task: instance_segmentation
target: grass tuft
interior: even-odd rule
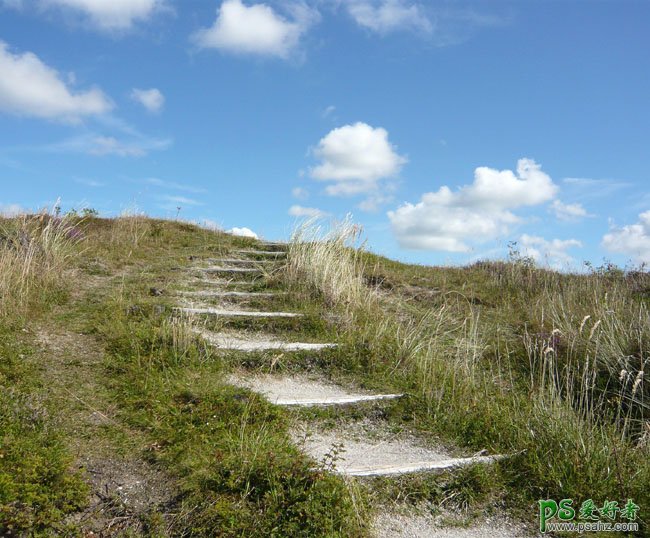
[[[64,271],[69,265],[74,254],[78,252],[77,244],[83,239],[84,235],[77,219],[63,218],[44,213],[36,216],[24,216],[12,219],[0,219],[0,317],[25,315],[30,306],[47,303],[64,290]]]
[[[291,289],[299,291],[321,299],[329,306],[342,305],[350,309],[357,309],[365,302],[373,300],[363,281],[363,266],[358,249],[354,248],[361,232],[359,226],[354,225],[348,216],[344,221],[334,224],[328,231],[313,220],[307,221],[296,229],[289,244],[285,280]]]

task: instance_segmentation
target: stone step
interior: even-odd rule
[[[253,337],[243,334],[219,333],[197,330],[196,332],[200,334],[212,345],[220,349],[224,349],[236,351],[249,352],[271,351],[273,350],[290,352],[293,351],[318,351],[323,349],[334,348],[339,344],[323,343],[287,342],[278,340],[270,336],[257,335]]]
[[[226,258],[208,258],[206,261],[210,263],[224,264],[247,265],[262,265],[275,264],[276,262],[272,260],[260,260],[248,259]]]
[[[192,314],[206,314],[227,317],[241,317],[264,318],[278,317],[279,318],[290,318],[301,317],[304,315],[299,313],[283,312],[248,311],[242,310],[234,310],[221,308],[205,307],[176,307],[175,310],[183,313]]]
[[[258,284],[250,280],[235,280],[228,278],[211,277],[207,278],[203,276],[194,276],[194,280],[187,280],[182,283],[193,286],[198,284],[213,287],[234,287],[239,286],[246,287],[257,286]]]
[[[366,465],[360,464],[356,466],[343,466],[335,471],[339,474],[343,474],[349,476],[366,477],[377,476],[391,476],[424,472],[452,470],[451,469],[468,466],[476,464],[490,464],[505,458],[501,455],[496,455],[492,456],[477,456],[461,458],[450,458],[438,461],[423,461],[382,465]]]
[[[316,406],[330,406],[352,404],[375,401],[390,400],[402,397],[402,394],[374,394],[357,391],[349,391],[339,386],[326,381],[315,379],[310,379],[304,376],[279,376],[267,375],[247,376],[242,375],[230,377],[229,383],[250,389],[261,394],[273,404],[284,406],[311,407]]]
[[[232,297],[245,299],[248,298],[269,298],[282,296],[286,295],[286,292],[256,292],[234,291],[197,290],[195,291],[182,291],[178,292],[180,295],[188,297],[217,298],[225,298]]]
[[[207,273],[251,273],[262,274],[262,270],[258,268],[238,267],[216,266],[210,266],[208,267],[202,267],[196,268],[196,270]]]
[[[276,257],[281,257],[286,256],[286,251],[275,251],[253,250],[236,250],[235,253],[245,255],[263,256]]]
[[[358,477],[389,476],[426,472],[444,471],[475,464],[491,464],[506,457],[501,455],[479,455],[467,457],[453,457],[444,450],[436,450],[420,446],[412,439],[397,439],[392,436],[384,436],[384,439],[376,439],[374,434],[359,438],[344,431],[338,431],[333,433],[315,433],[304,438],[304,450],[317,461],[323,462],[332,472],[343,475]]]

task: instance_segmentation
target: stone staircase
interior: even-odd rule
[[[258,353],[271,352],[313,354],[338,347],[338,342],[311,342],[287,341],[264,333],[223,329],[217,332],[205,329],[205,319],[249,318],[253,320],[263,318],[301,318],[303,313],[250,309],[245,307],[246,300],[275,300],[287,292],[250,292],[245,289],[284,262],[287,255],[285,243],[260,242],[256,249],[238,250],[232,254],[238,257],[199,260],[192,258],[195,265],[190,269],[190,283],[194,289],[179,292],[178,313],[190,317],[197,333],[218,350],[236,353]],[[356,480],[366,477],[393,477],[404,475],[447,471],[473,465],[489,465],[508,456],[479,454],[467,455],[441,448],[432,448],[413,436],[393,434],[370,418],[338,429],[323,429],[317,424],[298,419],[292,435],[297,446],[317,462],[327,462],[325,470]],[[389,405],[392,400],[409,397],[402,394],[373,393],[354,387],[337,385],[315,375],[252,374],[242,368],[229,376],[228,383],[257,392],[273,404],[291,409],[304,408],[329,408],[358,406],[361,413],[378,405]],[[493,522],[487,521],[470,528],[440,527],[431,516],[413,513],[382,511],[375,522],[374,532],[377,537],[491,537],[518,538],[527,535],[520,525],[501,520]],[[244,303],[233,308],[232,301]]]

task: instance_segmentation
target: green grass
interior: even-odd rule
[[[311,463],[294,448],[288,436],[286,414],[254,394],[225,384],[222,378],[228,366],[200,342],[182,335],[174,335],[170,327],[152,316],[116,316],[115,312],[125,310],[108,303],[98,327],[110,354],[107,368],[116,400],[120,402],[123,422],[146,433],[152,446],[159,447],[150,457],[152,462],[172,472],[180,484],[179,516],[174,524],[179,533],[188,528],[195,536],[210,536],[217,527],[226,536],[258,535],[299,536],[354,536],[360,534],[360,525],[345,485],[336,478],[311,469]]]
[[[603,267],[584,275],[564,275],[537,268],[524,259],[443,268],[406,265],[354,249],[357,229],[342,227],[319,241],[319,234],[304,228],[290,248],[283,272],[272,272],[250,284],[249,291],[290,290],[287,296],[243,303],[248,307],[303,312],[298,319],[217,320],[208,316],[193,319],[211,330],[233,329],[266,333],[293,341],[338,342],[340,347],[316,353],[240,353],[216,351],[188,330],[186,317],[172,314],[190,258],[229,257],[235,249],[255,248],[256,242],[209,231],[185,223],[158,221],[135,215],[113,219],[65,219],[75,232],[47,242],[47,219],[3,222],[4,235],[13,239],[0,244],[5,267],[4,282],[19,282],[23,273],[29,280],[12,299],[21,308],[0,308],[0,534],[32,535],[83,534],[87,529],[72,517],[89,504],[91,486],[77,458],[93,456],[126,458],[163,474],[172,498],[141,513],[110,512],[129,521],[124,535],[161,536],[212,536],[217,527],[223,536],[367,536],[372,511],[397,500],[443,513],[448,509],[460,514],[454,523],[468,524],[484,510],[496,514],[503,508],[533,523],[538,498],[634,499],[642,511],[650,505],[650,428],[648,420],[648,385],[640,374],[648,363],[650,276]],[[485,449],[514,456],[490,469],[478,467],[437,475],[371,480],[355,486],[325,472],[298,451],[288,435],[293,418],[338,427],[367,417],[394,432],[412,431],[426,442],[454,445],[467,452]],[[403,392],[406,396],[390,403],[337,409],[288,411],[271,405],[255,394],[226,384],[225,376],[237,369],[284,373],[312,373],[379,392]],[[55,329],[70,336],[81,335],[99,349],[90,367],[83,349],[68,350],[58,363],[38,346],[38,333]],[[111,421],[94,427],[77,421],[95,408]],[[20,243],[21,229],[29,231],[31,243]]]
[[[647,311],[650,276],[646,273],[628,273],[609,267],[583,275],[565,275],[535,267],[527,260],[479,263],[466,267],[426,267],[403,264],[352,249],[349,232],[343,228],[315,246],[299,244],[289,262],[298,266],[287,274],[288,286],[310,298],[326,297],[335,278],[342,300],[332,300],[325,310],[339,312],[345,332],[341,360],[330,363],[331,370],[372,388],[405,392],[409,396],[393,406],[387,420],[451,441],[469,449],[516,455],[494,473],[495,483],[502,484],[501,501],[517,512],[533,514],[539,498],[610,499],[634,498],[640,506],[650,506],[650,426],[647,403],[650,395],[642,374],[650,358],[650,318]],[[358,297],[359,276],[373,289]],[[330,267],[310,270],[319,263]]]
[[[79,379],[77,387],[65,380],[48,385],[42,377],[48,357],[37,354],[28,366],[16,349],[2,355],[2,389],[11,384],[25,386],[20,395],[4,391],[0,412],[4,434],[0,460],[0,512],[5,528],[17,533],[84,533],[84,528],[68,517],[87,506],[89,487],[72,454],[137,460],[166,475],[173,505],[153,507],[138,515],[122,511],[117,498],[105,507],[112,516],[130,521],[125,533],[150,536],[167,535],[213,536],[216,528],[222,536],[363,536],[366,518],[347,484],[320,470],[294,447],[288,433],[288,415],[252,393],[224,384],[223,377],[235,364],[235,357],[222,357],[189,333],[184,319],[172,316],[173,290],[179,288],[180,268],[189,264],[189,256],[212,257],[226,255],[233,249],[249,247],[251,241],[205,231],[193,226],[132,216],[115,220],[90,219],[77,223],[85,237],[64,269],[85,285],[57,289],[56,300],[32,298],[30,314],[35,333],[44,326],[90,336],[103,349],[104,357],[91,381]],[[80,424],[66,422],[68,405],[57,406],[56,402],[75,397],[90,408],[109,414],[111,423],[82,432],[82,441],[65,435],[78,435]],[[321,334],[323,321],[310,316],[297,322],[260,324],[271,332]],[[75,366],[85,359],[70,357],[61,363],[61,377],[81,374]],[[275,285],[271,277],[254,283],[257,290]],[[13,336],[19,318],[5,319]],[[152,286],[164,292],[160,297],[149,294]],[[231,323],[235,326],[259,329],[258,325]]]
[[[27,529],[34,535],[46,534],[53,529],[63,531],[65,515],[81,508],[85,503],[88,487],[73,466],[73,460],[42,396],[42,388],[46,382],[34,357],[35,351],[26,328],[26,319],[37,317],[53,305],[66,300],[66,289],[60,273],[73,256],[77,239],[68,233],[73,229],[70,222],[43,217],[35,219],[0,219],[0,534],[4,536],[19,535]]]

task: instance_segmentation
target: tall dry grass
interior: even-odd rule
[[[558,401],[569,405],[585,425],[614,424],[622,439],[635,441],[649,435],[650,387],[645,380],[645,372],[650,361],[650,313],[645,299],[650,291],[650,274],[644,271],[632,270],[624,271],[608,264],[584,274],[564,274],[536,267],[531,261],[515,257],[509,262],[481,262],[467,269],[475,275],[489,276],[487,281],[502,296],[497,300],[500,318],[510,324],[526,324],[525,329],[515,336],[523,343],[525,356],[528,361],[528,388],[537,397],[542,407],[557,408]],[[485,331],[495,333],[496,328],[484,327]]]
[[[113,245],[119,245],[123,247],[126,245],[137,247],[150,230],[151,226],[151,220],[143,213],[136,208],[125,209],[113,222],[111,230],[110,243]]]
[[[45,302],[65,286],[65,270],[69,265],[70,258],[78,251],[76,244],[84,237],[78,226],[78,220],[43,213],[39,215],[24,216],[0,219],[0,316],[23,315],[29,307]]]
[[[349,338],[364,354],[365,372],[385,376],[415,397],[410,403],[431,431],[450,436],[474,447],[521,455],[516,464],[516,489],[526,490],[531,497],[560,495],[573,496],[631,495],[646,499],[649,474],[650,429],[647,418],[648,396],[644,379],[650,330],[647,307],[630,293],[624,280],[617,284],[609,275],[567,275],[541,270],[528,263],[491,262],[468,267],[466,277],[487,287],[482,291],[498,306],[482,308],[458,293],[437,294],[435,306],[420,307],[398,292],[382,293],[365,285],[358,253],[344,244],[345,232],[352,226],[348,221],[347,228],[330,230],[329,241],[312,241],[314,230],[300,229],[288,253],[289,278],[329,298],[328,306],[354,310],[353,323],[346,326]]]
[[[365,285],[363,275],[363,266],[358,243],[361,231],[360,226],[353,224],[349,216],[341,222],[335,222],[328,228],[320,224],[314,219],[308,220],[296,228],[289,243],[285,276],[290,287],[320,297],[330,306],[343,306],[348,310],[353,310],[373,301],[374,295]]]
[[[615,423],[622,437],[638,437],[644,434],[650,413],[650,388],[645,380],[645,372],[650,362],[650,313],[646,304],[634,297],[625,278],[610,279],[594,274],[574,279],[561,293],[545,292],[538,302],[538,309],[547,318],[541,323],[551,328],[549,333],[524,336],[531,364],[531,385],[541,388],[548,396],[571,402],[584,419],[591,422],[605,419]]]
[[[291,287],[309,291],[313,295],[322,297],[328,307],[342,309],[348,316],[343,317],[352,338],[361,338],[377,356],[391,356],[391,371],[413,376],[418,379],[418,386],[429,407],[439,409],[444,403],[447,391],[466,390],[485,346],[480,336],[478,312],[460,294],[448,294],[440,308],[423,311],[415,311],[397,295],[379,293],[378,289],[366,284],[360,239],[361,229],[347,217],[343,222],[335,222],[328,228],[313,219],[305,222],[296,229],[289,245],[285,278]]]

